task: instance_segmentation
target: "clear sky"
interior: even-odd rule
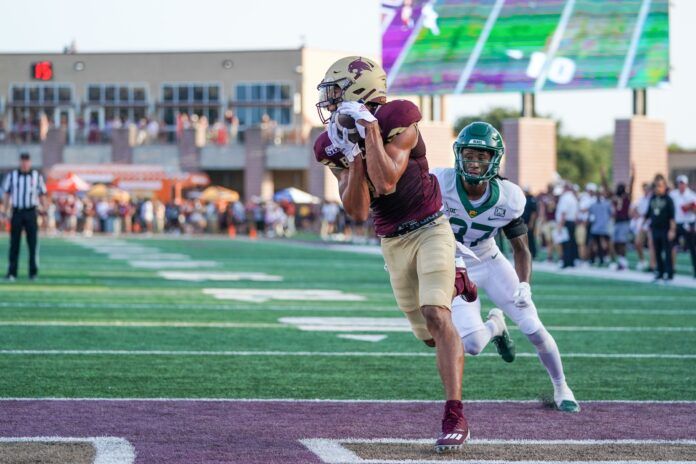
[[[210,50],[296,47],[303,43],[312,47],[376,56],[380,54],[379,0],[258,0],[254,1],[228,0],[34,0],[28,1],[0,0],[4,23],[0,30],[0,51],[24,52],[59,51],[74,38],[80,51],[181,50]],[[666,120],[668,141],[696,149],[696,24],[696,0],[673,0],[670,14],[672,71],[670,88],[648,91],[648,116]],[[578,92],[543,92],[537,96],[537,111],[542,114],[550,114],[562,120],[565,132],[577,135],[595,136],[612,133],[615,118],[629,117],[631,113],[631,91],[598,90]],[[493,106],[520,107],[520,97],[516,93],[457,96],[451,103],[448,116],[452,119],[464,114],[474,114]]]

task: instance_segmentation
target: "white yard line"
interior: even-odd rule
[[[435,352],[365,352],[347,351],[343,352],[309,351],[203,351],[181,350],[79,350],[17,349],[0,349],[0,355],[53,355],[86,356],[102,355],[111,356],[188,356],[211,357],[250,357],[255,356],[284,357],[404,357],[435,357]],[[563,358],[630,359],[663,359],[686,360],[696,359],[696,354],[654,353],[563,353]],[[520,358],[537,358],[537,353],[523,352],[515,355]],[[498,353],[482,353],[476,357],[498,357]]]
[[[326,464],[400,464],[404,463],[423,464],[442,464],[443,462],[459,464],[475,464],[479,463],[494,464],[512,463],[519,464],[546,464],[553,462],[560,464],[619,464],[643,464],[649,462],[644,460],[626,461],[581,461],[577,460],[567,461],[525,461],[517,460],[513,461],[503,460],[441,460],[420,460],[363,459],[354,452],[341,445],[346,444],[394,444],[433,445],[433,439],[397,439],[393,438],[379,439],[359,439],[355,438],[335,439],[320,439],[315,438],[298,440]],[[554,440],[482,440],[475,439],[467,441],[467,445],[584,445],[588,446],[607,445],[671,445],[692,446],[696,445],[696,441],[692,440]],[[696,461],[659,461],[674,463],[692,463]]]
[[[236,322],[206,322],[184,321],[126,321],[122,320],[108,321],[92,321],[28,320],[0,321],[0,326],[55,327],[128,327],[145,328],[149,327],[160,328],[296,328],[303,331],[332,332],[381,332],[379,331],[410,333],[411,329],[406,319],[393,317],[385,318],[350,318],[318,317],[316,318],[280,318],[278,323]],[[620,326],[546,326],[550,331],[585,332],[696,332],[696,327],[642,327]],[[520,330],[515,326],[510,326],[509,330]]]
[[[95,455],[93,464],[130,464],[134,462],[136,454],[134,448],[127,440],[117,437],[73,437],[51,436],[40,436],[38,437],[0,437],[0,443],[25,443],[29,442],[52,443],[88,443],[93,445],[95,449]]]
[[[0,326],[23,326],[56,327],[114,327],[157,328],[287,328],[286,325],[275,323],[255,323],[233,322],[211,322],[155,321],[57,321],[0,321]]]

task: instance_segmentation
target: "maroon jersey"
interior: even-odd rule
[[[419,221],[438,212],[441,207],[441,196],[437,179],[429,173],[425,144],[419,132],[417,144],[410,153],[407,168],[397,183],[394,193],[379,196],[375,195],[371,182],[369,182],[371,199],[370,205],[373,215],[376,233],[381,236],[391,235],[399,231],[399,226]],[[383,144],[388,144],[396,136],[421,119],[420,110],[412,103],[405,100],[395,100],[379,107],[375,115],[379,123]],[[348,168],[348,163],[341,151],[332,145],[327,132],[323,132],[314,143],[314,151],[316,160],[334,169],[342,170]]]
[[[626,194],[622,196],[616,196],[613,198],[614,218],[616,222],[623,222],[631,220],[629,212],[630,210],[630,200]]]
[[[546,221],[555,221],[555,214],[557,199],[554,195],[546,193],[540,196],[539,200],[542,204],[544,208],[544,217]]]

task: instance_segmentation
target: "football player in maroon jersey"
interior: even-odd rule
[[[469,428],[462,409],[461,396],[464,356],[462,345],[451,318],[452,287],[455,280],[455,242],[451,228],[441,211],[441,196],[437,180],[428,170],[425,144],[417,126],[421,118],[420,110],[411,102],[404,100],[386,101],[386,74],[379,64],[364,57],[350,56],[339,60],[330,66],[318,88],[320,92],[318,107],[321,119],[329,125],[314,143],[315,159],[331,168],[337,178],[345,211],[355,220],[365,220],[371,210],[397,304],[410,322],[416,337],[437,348],[437,364],[446,394],[446,401],[441,433],[435,447],[438,452],[460,449],[469,435]],[[350,119],[357,123],[358,141],[351,132]]]

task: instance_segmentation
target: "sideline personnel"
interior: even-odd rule
[[[5,280],[14,281],[17,277],[19,252],[22,230],[26,230],[27,243],[29,250],[29,280],[35,280],[38,274],[37,255],[38,236],[37,209],[40,200],[45,201],[47,191],[43,176],[36,170],[31,167],[30,154],[25,152],[20,154],[20,168],[7,173],[2,186],[8,216],[11,204],[12,212],[9,257],[9,265]]]

